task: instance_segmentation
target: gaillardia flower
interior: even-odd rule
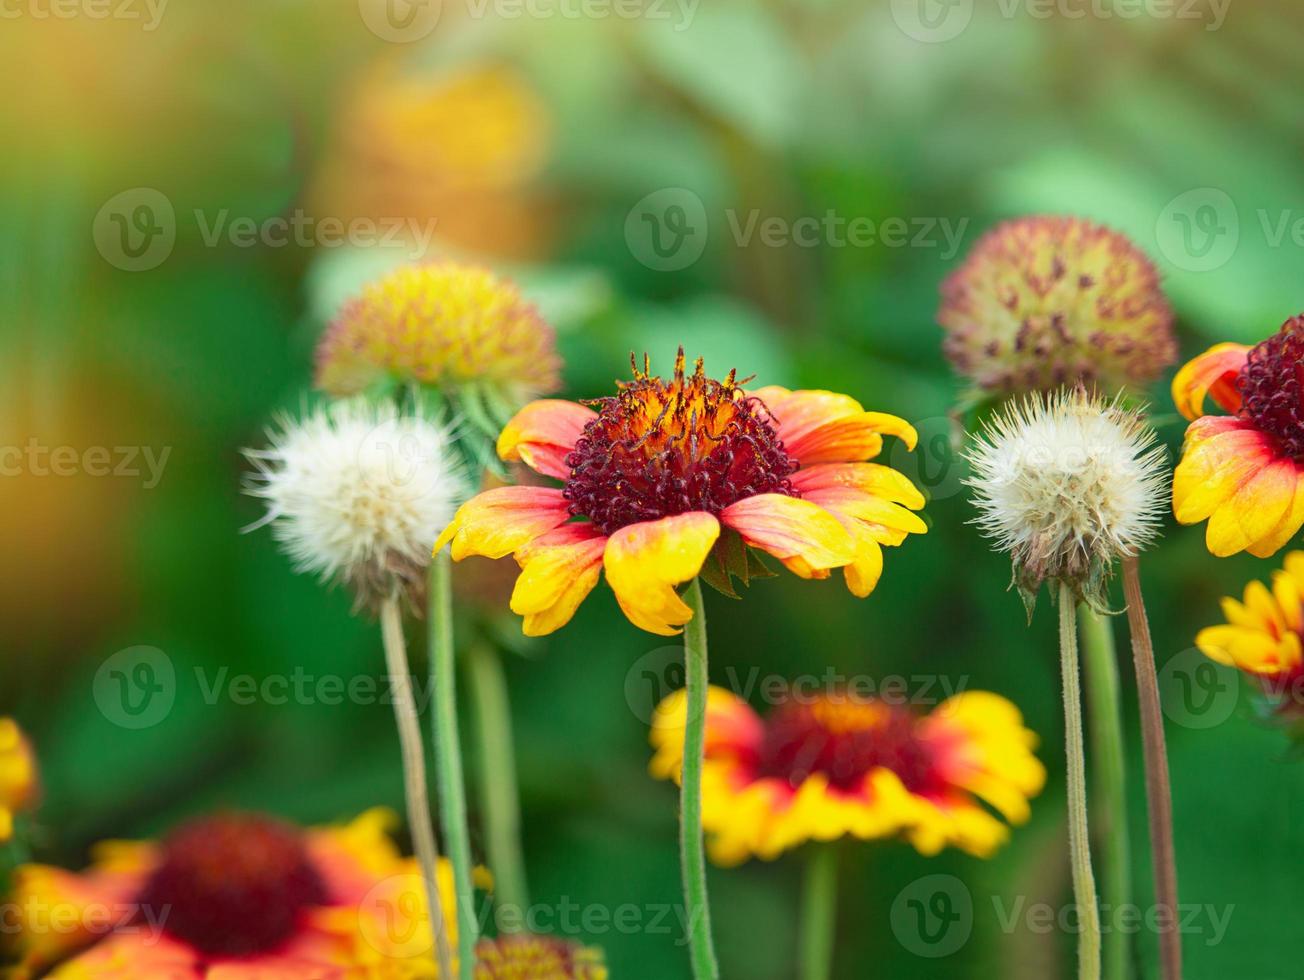
[[[268,524],[298,570],[317,575],[324,581],[344,583],[354,591],[360,603],[371,607],[399,592],[420,596],[430,558],[429,544],[465,496],[467,484],[458,459],[450,451],[451,437],[442,424],[427,413],[402,414],[393,402],[351,399],[316,408],[302,420],[282,419],[271,435],[271,448],[244,452],[257,468],[246,491],[267,501],[267,514],[255,527]]]
[[[833,692],[786,701],[762,717],[733,692],[713,687],[708,696],[703,777],[703,824],[713,860],[727,866],[755,856],[768,860],[809,840],[827,841],[850,835],[865,840],[902,836],[928,856],[950,844],[975,855],[988,856],[1008,838],[1008,828],[983,802],[1017,825],[1028,819],[1030,798],[1042,790],[1046,772],[1032,751],[1037,741],[1012,703],[992,693],[973,691],[951,697],[926,715],[880,700]],[[664,699],[655,712],[650,736],[655,752],[650,769],[655,778],[680,779],[687,703],[681,690]]]
[[[923,507],[923,497],[904,475],[868,461],[880,452],[883,434],[898,435],[913,449],[916,431],[899,417],[866,411],[854,398],[826,391],[791,391],[773,386],[745,392],[730,374],[723,382],[706,377],[701,360],[688,376],[681,348],[670,380],[649,374],[647,362],[616,394],[584,405],[554,400],[531,402],[508,423],[498,443],[498,454],[565,483],[561,488],[511,487],[486,491],[464,504],[436,542],[435,551],[452,541],[452,557],[513,555],[522,569],[510,601],[528,635],[549,634],[567,623],[604,571],[622,609],[634,625],[660,635],[677,634],[692,614],[674,588],[700,574],[727,590],[732,572],[745,580],[756,568],[748,547],[768,552],[801,578],[822,578],[841,567],[851,592],[864,597],[875,587],[882,569],[881,545],[894,545],[927,527],[910,509]]]
[[[386,916],[400,910],[425,931],[424,950],[432,944],[424,896],[413,860],[402,858],[387,832],[394,821],[390,813],[376,809],[343,826],[306,831],[267,816],[235,813],[201,818],[180,827],[160,842],[106,842],[96,848],[91,868],[79,874],[44,865],[25,865],[16,872],[13,903],[23,978],[53,966],[50,980],[294,980],[432,976],[433,963],[405,948],[387,946]],[[445,909],[453,909],[451,869],[440,868]],[[42,918],[63,909],[58,926]]]
[[[493,940],[482,940],[477,946],[476,980],[607,980],[609,975],[601,951],[572,942],[545,936],[512,933]]]
[[[1304,551],[1293,551],[1286,555],[1283,568],[1273,572],[1271,591],[1260,581],[1251,581],[1244,590],[1243,602],[1226,596],[1221,602],[1226,623],[1202,629],[1196,636],[1196,646],[1207,656],[1219,663],[1237,668],[1256,679],[1282,709],[1304,709],[1304,562]]]
[[[0,845],[8,842],[13,835],[15,815],[29,809],[35,804],[39,791],[36,760],[30,742],[14,720],[7,717],[0,717]]]
[[[316,385],[334,396],[354,395],[384,380],[425,385],[456,394],[473,389],[490,401],[489,409],[503,410],[503,418],[530,399],[560,387],[560,358],[556,352],[554,332],[512,284],[481,268],[445,261],[403,266],[365,287],[361,296],[347,303],[322,336],[317,352]]]
[[[1126,236],[1081,218],[1034,216],[1009,221],[988,232],[975,246],[964,263],[944,281],[938,320],[946,332],[944,350],[954,367],[983,391],[1006,395],[1078,383],[1093,384],[1111,392],[1124,385],[1143,386],[1156,379],[1178,354],[1172,327],[1172,314],[1153,264]]]
[[[1004,408],[972,443],[967,454],[973,473],[965,482],[975,490],[974,502],[980,513],[975,523],[1013,562],[1015,584],[1030,607],[1042,582],[1052,580],[1069,584],[1077,594],[1103,609],[1105,583],[1116,559],[1137,555],[1157,534],[1165,474],[1165,453],[1139,412],[1129,411],[1078,388],[1045,395],[1035,394]]]
[[[1270,557],[1283,547],[1304,523],[1304,366],[1304,314],[1288,319],[1277,334],[1252,347],[1230,343],[1219,343],[1181,368],[1172,382],[1173,401],[1190,423],[1185,438],[1182,457],[1173,478],[1173,510],[1180,524],[1194,524],[1207,519],[1206,542],[1210,553],[1222,557],[1246,550],[1257,557]],[[1230,416],[1204,415],[1206,394]]]

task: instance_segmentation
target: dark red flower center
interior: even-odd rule
[[[162,859],[137,900],[168,933],[210,956],[243,956],[270,950],[292,936],[306,907],[327,903],[325,886],[310,861],[301,832],[289,824],[257,815],[231,814],[197,820],[179,828],[164,840]]]
[[[847,791],[860,789],[867,774],[880,767],[893,771],[910,792],[926,796],[942,795],[947,785],[936,766],[932,750],[917,734],[917,719],[911,711],[878,700],[858,698],[847,694],[829,694],[817,698],[790,701],[770,713],[765,722],[765,733],[758,760],[758,776],[785,779],[794,789],[815,772],[827,776],[830,786]]]
[[[1295,458],[1304,457],[1304,314],[1288,320],[1278,333],[1252,348],[1235,382],[1243,400],[1240,414],[1254,423],[1259,430],[1270,434],[1277,439],[1284,453]]]
[[[717,515],[732,503],[756,494],[773,493],[798,496],[788,479],[799,466],[780,442],[765,407],[740,389],[733,372],[722,382],[705,377],[702,359],[698,359],[693,376],[686,376],[684,354],[680,349],[672,380],[649,375],[646,359],[643,372],[634,367],[635,381],[621,384],[617,395],[592,402],[599,415],[588,423],[565,463],[572,469],[563,491],[572,515],[588,517],[606,535],[628,525],[693,511],[706,511]]]

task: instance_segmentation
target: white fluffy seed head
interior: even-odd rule
[[[423,407],[402,414],[394,403],[351,399],[317,407],[300,420],[282,416],[269,432],[270,449],[244,451],[255,467],[245,491],[266,501],[267,513],[254,527],[268,524],[296,569],[332,583],[344,583],[354,590],[360,604],[374,607],[383,599],[402,591],[419,601],[434,541],[470,488],[446,425]]]
[[[1105,583],[1115,559],[1137,554],[1155,538],[1165,505],[1166,453],[1139,411],[1124,409],[1117,399],[1109,402],[1080,388],[1033,396],[1011,404],[987,424],[965,453],[971,467],[970,485],[979,514],[974,522],[1014,563],[1014,582],[1029,604],[1045,580],[1064,581],[1080,596],[1099,608],[1105,607]]]

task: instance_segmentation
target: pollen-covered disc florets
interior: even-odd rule
[[[552,937],[521,934],[514,934],[480,942],[477,946],[476,980],[606,980],[609,975],[601,951]]]
[[[317,386],[335,396],[356,394],[385,379],[422,384],[457,393],[471,386],[500,403],[507,414],[531,398],[555,390],[560,384],[560,363],[553,331],[513,285],[485,269],[448,262],[404,266],[365,287],[361,296],[347,303],[325,333],[317,349]]]
[[[974,501],[980,513],[975,523],[1013,560],[1016,584],[1029,604],[1044,580],[1064,581],[1093,604],[1104,607],[1103,587],[1114,560],[1142,551],[1155,536],[1164,505],[1165,453],[1141,415],[1078,389],[1033,396],[1008,407],[988,425],[966,453],[973,475],[965,482],[975,490]]]
[[[271,449],[245,451],[256,468],[247,491],[267,501],[267,514],[257,526],[271,523],[273,533],[299,570],[349,585],[363,603],[372,606],[401,590],[414,598],[420,593],[433,542],[468,489],[446,427],[420,406],[410,414],[402,414],[394,403],[351,399],[318,408],[302,420],[283,419],[271,435]]]
[[[1079,218],[1036,216],[1005,222],[983,237],[958,269],[944,282],[938,320],[946,332],[944,350],[954,367],[984,391],[1003,394],[1040,390],[1081,382],[1113,390],[1125,385],[1146,385],[1177,358],[1171,308],[1162,291],[1154,264],[1125,235]]]
[[[1304,314],[1288,319],[1277,334],[1261,342],[1250,350],[1245,363],[1236,378],[1236,387],[1242,398],[1241,415],[1253,423],[1259,430],[1270,434],[1276,438],[1284,454],[1299,459],[1304,456]]]
[[[799,496],[789,480],[799,463],[787,454],[763,405],[745,395],[732,372],[723,382],[706,377],[700,357],[691,376],[686,374],[684,351],[680,348],[671,380],[649,374],[646,357],[642,372],[634,365],[635,381],[622,384],[617,395],[592,401],[599,415],[588,423],[565,462],[571,471],[563,492],[572,514],[587,516],[605,535],[632,524],[695,511],[719,515],[727,506],[752,495],[771,493]]]
[[[231,814],[198,820],[177,830],[163,842],[161,860],[138,897],[140,908],[149,910],[171,935],[210,955],[241,956],[270,950],[294,934],[303,910],[329,901],[325,886],[311,862],[300,830],[262,815]]]

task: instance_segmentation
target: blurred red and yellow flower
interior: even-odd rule
[[[39,785],[36,761],[30,742],[14,720],[7,717],[0,717],[0,844],[6,843],[13,836],[15,815],[33,807],[39,794]]]
[[[490,940],[482,940],[477,946],[477,980],[607,980],[609,973],[600,950],[548,936],[513,934]]]
[[[674,589],[700,574],[709,559],[725,570],[748,560],[747,548],[765,550],[802,578],[824,579],[841,567],[850,591],[861,597],[873,591],[882,570],[882,545],[899,545],[909,533],[925,533],[926,524],[910,510],[923,507],[923,497],[903,474],[869,460],[881,452],[883,434],[899,436],[913,449],[916,431],[899,417],[868,411],[847,394],[768,387],[745,392],[731,373],[723,382],[706,377],[701,359],[688,376],[682,348],[669,381],[634,367],[634,381],[621,383],[618,394],[586,405],[557,400],[535,401],[520,411],[502,431],[497,451],[504,460],[520,460],[542,475],[565,482],[561,488],[525,486],[490,489],[463,505],[435,544],[435,552],[451,542],[454,561],[476,554],[498,559],[512,553],[522,570],[510,601],[527,635],[549,634],[567,623],[604,571],[622,609],[634,625],[660,635],[676,635],[693,614]]]
[[[754,856],[769,860],[807,841],[828,841],[847,836],[867,840],[902,836],[927,856],[949,845],[986,857],[1007,840],[1009,829],[984,803],[1015,825],[1029,818],[1029,802],[1044,786],[1045,769],[1032,752],[1037,740],[1011,702],[992,693],[973,691],[953,696],[926,715],[884,701],[835,692],[788,700],[762,717],[733,692],[713,687],[708,695],[703,776],[703,825],[713,861],[734,865]],[[656,752],[649,768],[656,778],[680,780],[687,701],[681,690],[667,697],[655,711],[650,738]]]
[[[1269,557],[1285,546],[1304,522],[1304,314],[1288,320],[1277,334],[1254,346],[1220,342],[1182,367],[1173,380],[1172,395],[1177,408],[1191,423],[1185,437],[1182,457],[1173,477],[1173,506],[1176,519],[1184,525],[1207,520],[1206,543],[1210,553],[1222,557],[1246,550],[1258,557]],[[1221,416],[1203,414],[1206,395],[1231,415]]]
[[[387,810],[371,810],[344,826],[304,830],[262,815],[232,814],[205,817],[182,826],[160,842],[104,842],[94,850],[92,866],[80,874],[45,865],[25,865],[16,872],[11,906],[17,915],[18,978],[47,974],[53,980],[299,980],[304,977],[334,980],[433,976],[433,935],[416,860],[402,857],[389,835],[396,820]],[[443,861],[438,873],[446,911],[454,908],[451,868]],[[448,929],[455,938],[456,922],[449,916]]]
[[[1242,602],[1230,597],[1222,598],[1222,611],[1227,623],[1204,628],[1196,635],[1196,646],[1208,657],[1219,663],[1236,668],[1259,680],[1266,692],[1286,699],[1284,705],[1295,704],[1304,687],[1304,648],[1300,639],[1304,629],[1304,551],[1292,551],[1285,556],[1284,567],[1273,572],[1271,589],[1256,579],[1245,587]]]

